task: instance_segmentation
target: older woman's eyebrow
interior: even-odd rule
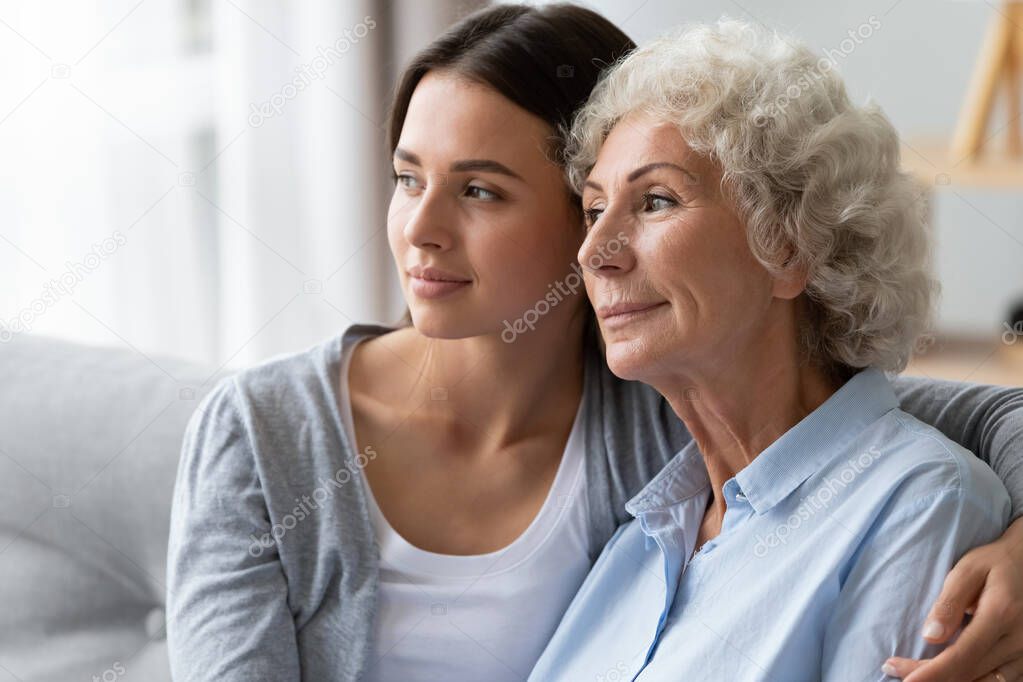
[[[453,162],[448,170],[452,172],[461,172],[476,171],[497,173],[521,180],[521,176],[503,164],[494,160],[486,159],[467,159]],[[422,165],[419,156],[398,146],[394,151],[395,158],[420,166]]]
[[[632,171],[626,178],[627,182],[633,182],[643,175],[657,169],[664,168],[671,168],[685,174],[692,183],[698,183],[698,178],[690,171],[676,164],[668,162],[655,162],[640,167]]]

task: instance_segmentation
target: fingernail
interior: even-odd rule
[[[926,622],[923,632],[923,637],[933,639],[942,637],[944,629],[939,621],[931,620]]]
[[[899,675],[897,670],[895,666],[889,662],[886,662],[882,667],[882,672],[886,675],[892,677],[898,677]]]

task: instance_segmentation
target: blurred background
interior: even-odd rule
[[[1,2],[0,10],[0,274],[0,342],[25,331],[93,344],[127,347],[157,364],[170,354],[216,367],[237,367],[311,345],[355,321],[395,321],[403,309],[385,238],[385,211],[390,190],[384,127],[391,86],[405,60],[452,21],[484,3],[455,0],[302,0],[134,0]],[[913,371],[980,381],[1022,384],[1018,350],[1023,341],[1023,174],[981,175],[943,155],[965,104],[976,63],[1004,6],[994,0],[869,0],[841,5],[804,0],[639,0],[632,2],[583,2],[614,20],[639,43],[678,23],[732,15],[790,32],[833,60],[859,103],[871,96],[883,106],[905,141],[904,157],[931,193],[937,267],[944,290],[934,341],[914,364]],[[1018,121],[1012,107],[998,104],[984,133],[987,148],[998,149]]]

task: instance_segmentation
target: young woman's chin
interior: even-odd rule
[[[491,318],[492,314],[484,316],[463,307],[440,305],[434,303],[418,304],[413,301],[409,307],[413,325],[419,333],[429,338],[444,339],[460,339],[484,335],[492,332],[498,326]]]

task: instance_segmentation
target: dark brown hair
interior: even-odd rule
[[[538,7],[520,4],[502,4],[480,10],[462,19],[416,55],[409,64],[398,82],[391,111],[389,131],[390,152],[396,148],[414,90],[427,72],[443,69],[491,88],[518,106],[540,118],[554,129],[553,151],[558,162],[563,148],[561,132],[568,127],[575,112],[585,103],[603,71],[636,47],[631,39],[607,19],[589,9],[569,4],[555,4]]]

